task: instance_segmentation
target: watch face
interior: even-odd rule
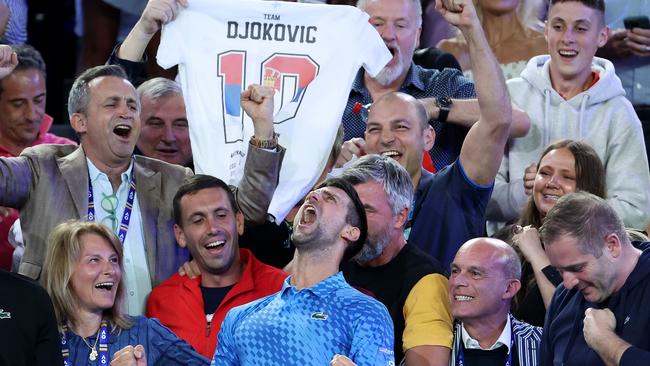
[[[447,107],[451,106],[452,102],[451,98],[446,96],[444,96],[442,97],[436,98],[437,104],[439,108]]]

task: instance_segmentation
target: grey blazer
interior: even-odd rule
[[[58,223],[71,219],[85,219],[87,214],[88,170],[83,148],[71,145],[39,145],[24,150],[18,158],[0,158],[0,206],[12,207],[20,210],[21,221],[25,250],[18,272],[33,279],[39,279],[46,252],[48,235]],[[137,183],[136,190],[141,213],[147,260],[153,287],[173,275],[189,256],[187,250],[176,245],[173,227],[172,199],[179,186],[187,176],[193,175],[191,169],[140,156],[135,156],[134,170]],[[248,221],[263,222],[277,182],[284,149],[274,152],[250,147],[243,178],[236,196],[243,213]]]

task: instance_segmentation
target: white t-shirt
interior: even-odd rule
[[[362,65],[371,76],[377,74],[392,57],[379,35],[368,22],[368,16],[355,7],[270,1],[230,0],[192,0],[176,20],[164,26],[157,56],[158,63],[166,68],[179,64],[179,80],[182,85],[187,111],[194,162],[196,172],[216,176],[230,184],[237,185],[241,178],[249,140],[253,133],[253,123],[240,107],[240,93],[251,84],[273,85],[276,90],[274,121],[280,144],[287,149],[280,174],[280,181],[268,211],[280,222],[288,212],[312,187],[324,167],[336,135],[355,75]]]

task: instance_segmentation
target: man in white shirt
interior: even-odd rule
[[[18,272],[34,279],[39,279],[47,247],[47,237],[55,226],[68,219],[84,219],[101,222],[114,230],[124,245],[127,278],[128,312],[133,315],[142,314],[146,298],[152,287],[168,278],[188,259],[187,251],[177,246],[174,237],[171,204],[173,196],[185,177],[193,173],[188,169],[156,160],[132,155],[140,130],[140,105],[135,89],[119,66],[99,66],[88,70],[78,77],[72,87],[68,104],[71,125],[80,137],[80,147],[68,145],[41,145],[27,149],[17,158],[0,158],[0,205],[20,209],[25,250]],[[262,223],[275,186],[283,152],[283,148],[262,149],[251,144],[250,176],[243,179],[236,198],[248,221]],[[243,107],[254,121],[257,141],[263,141],[273,134],[273,125],[259,118],[263,96],[253,87],[241,96]],[[12,71],[15,64],[7,54],[0,58],[0,77]]]

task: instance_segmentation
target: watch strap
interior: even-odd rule
[[[267,149],[273,149],[277,148],[278,142],[278,134],[274,132],[272,138],[270,139],[259,139],[257,138],[253,135],[250,140],[250,144],[258,148]]]
[[[449,108],[445,107],[439,107],[439,112],[437,120],[440,122],[446,122],[449,114]]]
[[[446,122],[450,111],[450,109],[452,102],[450,98],[448,97],[442,96],[444,97],[437,97],[436,100],[436,105],[439,109],[438,117],[435,119],[441,122]]]

